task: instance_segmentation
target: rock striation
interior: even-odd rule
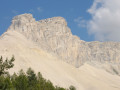
[[[35,43],[41,48],[49,53],[54,54],[66,62],[78,68],[86,62],[87,62],[97,67],[101,67],[112,73],[115,73],[120,74],[120,43],[118,42],[97,42],[99,41],[91,42],[86,42],[82,40],[80,40],[80,38],[74,35],[72,35],[71,31],[67,25],[67,24],[66,20],[62,17],[55,17],[42,20],[38,21],[35,20],[31,14],[24,14],[16,16],[15,16],[12,21],[12,23],[10,27],[9,26],[8,31],[16,31],[22,34],[29,40]]]

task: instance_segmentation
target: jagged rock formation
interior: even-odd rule
[[[31,14],[25,14],[23,15],[17,16],[13,18],[12,23],[12,24],[9,29],[10,30],[14,30],[19,32],[23,34],[29,39],[38,44],[40,47],[49,52],[51,52],[57,55],[68,62],[78,67],[86,60],[86,57],[83,56],[80,54],[84,54],[86,56],[87,54],[88,47],[84,46],[85,42],[80,40],[77,36],[73,36],[70,30],[67,25],[67,23],[64,18],[60,17],[56,17],[43,20],[37,21],[33,18]]]
[[[111,75],[110,73],[120,75],[120,43],[116,42],[86,42],[82,40],[78,37],[74,35],[72,35],[71,31],[67,25],[67,23],[65,19],[61,17],[55,17],[43,20],[37,21],[35,20],[31,14],[23,14],[14,17],[11,25],[8,29],[0,38],[0,55],[5,56],[3,57],[9,56],[9,57],[13,55],[14,53],[16,59],[15,63],[15,67],[11,72],[17,71],[22,68],[23,69],[28,69],[26,68],[31,67],[36,71],[40,71],[43,75],[45,77],[51,80],[54,84],[62,86],[67,87],[70,85],[74,85],[79,90],[120,90],[120,77],[115,75]],[[64,63],[63,61],[67,62],[68,63]],[[92,83],[90,82],[93,81]]]
[[[61,17],[55,17],[43,20],[37,21],[35,21],[35,20],[31,14],[22,14],[24,15],[20,15],[13,18],[12,23],[8,30],[12,30],[17,31],[21,33],[30,40],[31,40],[39,45],[38,46],[42,48],[48,52],[56,54],[59,57],[69,63],[77,67],[81,66],[84,62],[89,61],[93,61],[102,63],[112,63],[117,64],[117,66],[119,66],[120,58],[120,43],[114,42],[86,42],[79,39],[79,37],[72,35],[72,34],[69,28],[65,19]],[[120,72],[120,68],[118,67],[117,68],[117,72]],[[114,68],[113,66],[110,65],[110,67]]]

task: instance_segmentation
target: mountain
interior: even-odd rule
[[[16,72],[20,70],[21,69],[28,70],[26,69],[30,67],[33,68],[36,72],[40,71],[43,75],[45,78],[49,79],[56,85],[64,87],[70,87],[68,86],[73,85],[79,90],[120,90],[120,54],[120,43],[118,42],[100,42],[96,41],[92,42],[86,42],[82,40],[78,37],[74,35],[72,35],[71,31],[67,25],[67,24],[66,20],[62,17],[55,17],[42,20],[38,21],[35,20],[31,14],[23,14],[14,17],[10,26],[6,32],[1,36],[0,37],[0,56],[1,54],[4,58],[6,57],[10,58],[13,54],[14,55],[16,60],[15,62],[15,66],[14,68],[10,70],[10,73]]]

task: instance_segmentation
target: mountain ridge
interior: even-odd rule
[[[105,69],[109,72],[115,74],[114,69],[118,72],[118,76],[120,73],[120,54],[119,56],[120,50],[120,43],[118,42],[100,42],[96,41],[92,42],[86,42],[80,39],[78,36],[72,35],[70,28],[67,25],[67,24],[66,20],[62,17],[55,17],[37,21],[33,18],[32,14],[23,14],[21,15],[15,16],[12,21],[12,23],[8,29],[8,31],[10,30],[19,32],[25,36],[28,40],[30,40],[35,43],[41,48],[49,53],[55,54],[55,55],[63,60],[68,63],[78,68],[86,62],[88,62],[92,64],[100,63],[101,65],[97,67],[100,67]],[[108,68],[106,68],[106,64]],[[113,70],[110,69],[113,68]],[[97,66],[96,64],[95,66]]]
[[[70,29],[67,25],[67,23],[65,19],[61,17],[56,17],[38,21],[35,20],[31,14],[23,14],[21,15],[15,16],[12,21],[12,23],[6,32],[1,36],[0,37],[0,56],[1,54],[4,58],[6,57],[10,58],[13,54],[15,57],[15,66],[8,72],[12,73],[17,72],[21,69],[28,70],[26,69],[30,67],[32,68],[37,72],[41,72],[43,76],[53,82],[53,84],[67,88],[71,85],[74,85],[77,89],[78,90],[120,90],[120,66],[119,62],[120,54],[119,56],[120,50],[120,43],[116,42],[100,42],[96,41],[92,42],[86,42],[82,40],[78,37],[72,34]]]

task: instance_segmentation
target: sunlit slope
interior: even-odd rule
[[[86,63],[82,66],[80,68],[76,68],[73,66],[66,63],[61,60],[60,60],[53,54],[49,54],[44,51],[39,47],[30,41],[29,41],[21,34],[15,31],[8,31],[1,36],[0,41],[0,56],[1,54],[4,58],[6,57],[10,58],[13,54],[15,57],[15,64],[14,68],[10,70],[10,73],[16,72],[20,70],[20,69],[24,69],[25,70],[30,67],[34,69],[37,73],[39,70],[46,79],[50,79],[54,84],[55,85],[57,85],[65,87],[70,87],[68,86],[73,85],[79,90],[120,90],[120,77],[116,75],[112,75],[101,69],[96,68]]]

